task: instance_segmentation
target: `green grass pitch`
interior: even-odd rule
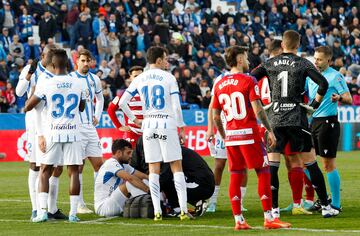
[[[232,235],[236,234],[249,235],[360,235],[360,157],[360,151],[346,153],[342,152],[338,153],[337,165],[341,175],[342,187],[342,201],[343,211],[337,218],[324,219],[318,214],[307,216],[293,216],[288,213],[282,213],[282,219],[292,223],[293,228],[289,230],[262,230],[263,216],[259,199],[257,195],[256,176],[254,172],[250,171],[247,194],[245,200],[245,206],[249,211],[244,214],[249,224],[255,226],[254,230],[237,232],[233,231],[234,222],[231,213],[230,204],[227,195],[229,174],[225,171],[218,201],[218,209],[216,213],[208,213],[194,221],[182,222],[177,219],[170,219],[166,218],[160,223],[156,223],[149,219],[130,219],[116,218],[108,219],[98,217],[94,214],[78,215],[82,222],[73,224],[61,221],[52,221],[44,223],[36,224],[30,222],[31,206],[28,195],[27,183],[28,167],[27,163],[0,163],[0,235],[81,235],[173,235]],[[280,168],[280,206],[285,208],[291,201],[291,197],[284,162]],[[91,165],[87,163],[84,173],[84,195],[89,207],[93,208],[93,177]],[[69,210],[69,201],[67,187],[69,182],[65,170],[60,180],[59,202],[57,206],[67,214]],[[213,158],[206,158],[210,166],[213,167]]]

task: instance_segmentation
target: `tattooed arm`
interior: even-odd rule
[[[276,139],[274,134],[272,130],[266,114],[262,106],[262,104],[260,100],[255,100],[251,102],[252,107],[256,116],[258,120],[260,120],[268,132],[268,135],[267,140],[270,148],[274,148],[276,144]]]

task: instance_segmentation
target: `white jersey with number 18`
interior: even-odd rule
[[[131,97],[139,93],[141,100],[144,104],[144,119],[142,125],[142,129],[175,129],[178,127],[183,127],[184,125],[179,98],[179,89],[175,77],[170,73],[160,69],[149,69],[135,78],[126,91]]]

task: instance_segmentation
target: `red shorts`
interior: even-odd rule
[[[253,144],[233,146],[226,146],[227,153],[229,166],[229,171],[236,171],[241,170],[246,168],[249,169],[254,169],[263,167],[268,166],[268,160],[266,151],[263,142],[257,142]]]
[[[284,151],[284,155],[288,155],[286,156],[298,154],[300,152],[293,152],[291,151],[291,147],[290,142],[288,142],[285,147]]]
[[[138,140],[141,136],[141,134],[137,134],[133,132],[129,131],[131,132],[121,132],[120,136],[119,137],[120,139],[124,139],[130,142],[133,148],[133,150],[136,146],[137,139]]]
[[[264,126],[260,125],[258,125],[260,135],[262,140],[264,144],[265,146],[266,144],[266,140],[265,136],[266,128]],[[286,155],[294,155],[299,153],[297,152],[292,152],[291,149],[290,143],[287,143],[284,150],[283,149],[283,154]]]

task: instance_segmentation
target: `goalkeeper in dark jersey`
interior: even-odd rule
[[[292,152],[299,152],[299,155],[310,173],[311,179],[321,202],[322,208],[322,214],[325,218],[338,215],[339,211],[332,208],[328,201],[325,183],[323,175],[315,159],[315,155],[311,152],[312,144],[311,133],[308,128],[307,111],[310,109],[314,110],[318,108],[327,90],[328,86],[327,80],[319,73],[313,64],[309,61],[296,55],[300,42],[300,36],[296,31],[289,30],[284,33],[282,43],[283,53],[270,59],[256,69],[251,73],[260,81],[264,76],[268,77],[271,94],[271,98],[272,104],[268,111],[269,119],[277,140],[277,145],[269,154],[269,161],[280,161],[280,154],[284,149],[288,141]],[[319,87],[315,98],[309,106],[303,104],[303,98],[305,85],[307,76],[320,86]],[[270,166],[271,176],[271,186],[278,189],[278,166]],[[278,206],[273,206],[273,215],[280,217]]]

